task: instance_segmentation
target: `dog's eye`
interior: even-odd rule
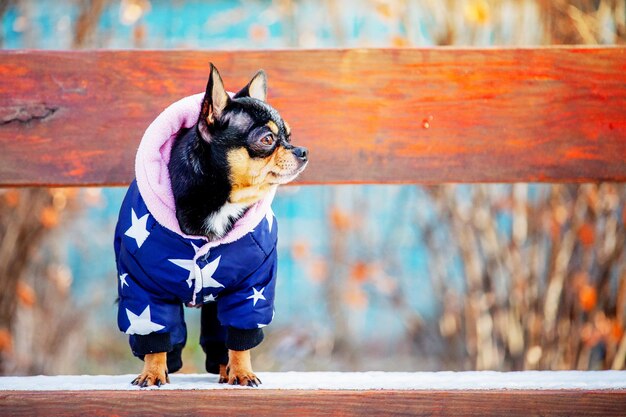
[[[264,145],[267,146],[272,146],[274,143],[275,139],[273,135],[271,134],[269,134],[265,136],[259,141]]]

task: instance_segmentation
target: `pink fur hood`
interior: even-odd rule
[[[135,172],[138,189],[149,211],[160,225],[186,238],[201,239],[207,239],[202,236],[188,236],[181,231],[176,215],[174,198],[171,185],[168,168],[172,146],[178,132],[183,128],[191,128],[197,121],[204,92],[186,97],[170,105],[152,122],[145,132],[138,149],[135,164]],[[268,195],[249,209],[242,218],[237,221],[230,232],[222,238],[216,241],[208,242],[202,246],[196,255],[196,258],[207,253],[210,248],[223,244],[234,242],[249,233],[271,210],[271,204],[276,190],[275,186]]]

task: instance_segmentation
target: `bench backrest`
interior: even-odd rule
[[[63,185],[123,185],[132,180],[134,154],[144,130],[164,107],[182,97],[203,91],[211,61],[220,69],[228,89],[240,88],[257,68],[265,68],[269,78],[269,100],[292,126],[294,141],[311,149],[311,164],[298,183],[400,183],[566,181],[626,180],[626,48],[555,47],[530,49],[434,49],[318,50],[220,52],[208,51],[96,51],[78,52],[0,51],[0,186]]]

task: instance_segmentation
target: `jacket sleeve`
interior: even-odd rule
[[[136,263],[135,258],[123,249],[120,254],[118,285],[119,304],[118,309],[118,326],[120,330],[130,336],[129,341],[134,355],[141,357],[147,353],[164,352],[169,352],[177,345],[184,345],[186,338],[186,328],[183,317],[183,305],[173,297],[156,293],[149,288],[150,283],[146,284],[148,278],[142,275],[142,271]]]
[[[118,328],[129,336],[134,355],[142,356],[148,353],[171,351],[176,345],[184,345],[186,338],[186,329],[184,324],[182,303],[190,299],[192,292],[193,247],[158,225],[152,217],[140,197],[133,182],[129,189],[122,205],[114,239],[114,246],[118,275]]]
[[[218,317],[221,323],[229,328],[226,343],[229,349],[242,351],[250,349],[258,345],[263,339],[263,327],[267,326],[272,321],[274,314],[274,301],[277,265],[277,255],[274,248],[265,258],[261,264],[249,275],[243,279],[239,283],[233,290],[223,294],[217,299],[218,307]]]

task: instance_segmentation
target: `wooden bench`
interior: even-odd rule
[[[269,73],[270,101],[291,124],[296,142],[311,149],[311,164],[298,184],[382,183],[626,181],[626,47],[586,48],[559,47],[530,49],[427,49],[221,52],[197,51],[102,51],[75,52],[0,51],[0,186],[48,186],[127,185],[132,178],[135,151],[145,128],[164,107],[183,96],[201,91],[206,79],[209,60],[217,64],[232,89],[243,83],[260,66]],[[539,382],[516,389],[505,384],[482,390],[366,387],[361,389],[293,390],[268,389],[206,390],[95,391],[49,390],[0,391],[0,414],[21,415],[40,413],[66,415],[195,414],[314,415],[399,414],[414,415],[623,415],[626,409],[626,371],[615,374],[625,382],[611,387],[560,386],[551,390]]]

